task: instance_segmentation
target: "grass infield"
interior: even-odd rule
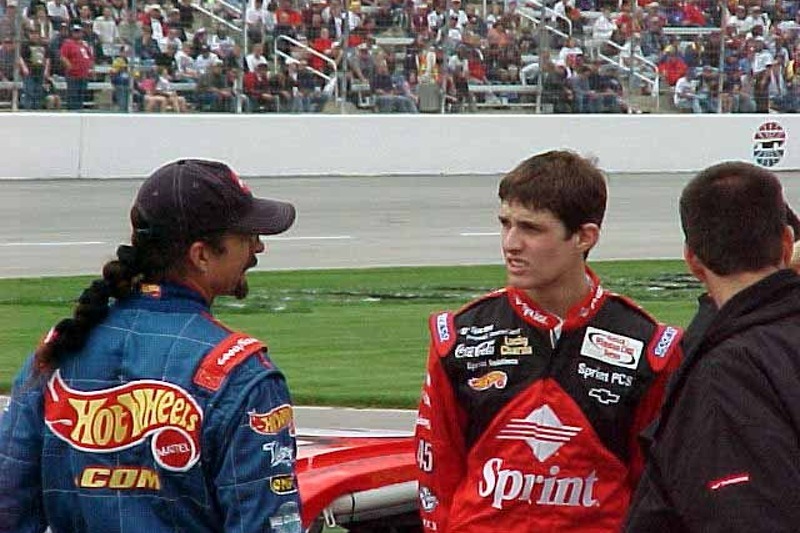
[[[286,374],[296,404],[415,408],[424,372],[427,349],[427,316],[434,311],[457,308],[472,299],[504,284],[503,266],[452,266],[448,267],[412,267],[347,270],[315,270],[249,273],[250,296],[244,301],[221,297],[214,306],[216,316],[228,325],[266,341],[273,358]],[[7,393],[23,360],[42,335],[58,320],[70,314],[73,303],[92,277],[0,279],[0,392]],[[660,321],[685,326],[693,314],[701,287],[687,272],[682,261],[612,261],[591,264],[607,289],[630,296]]]

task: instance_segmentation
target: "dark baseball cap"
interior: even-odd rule
[[[297,212],[292,204],[278,200],[255,197],[248,187],[228,165],[218,161],[198,159],[182,159],[162,165],[141,185],[133,207],[146,225],[146,229],[164,237],[194,239],[213,233],[230,231],[253,234],[272,235],[284,232],[293,224]]]

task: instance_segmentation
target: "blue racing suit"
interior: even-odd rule
[[[27,361],[15,381],[11,401],[0,422],[0,532],[42,532],[49,526],[54,533],[69,532],[281,532],[300,532],[300,504],[294,466],[296,450],[292,406],[284,378],[268,357],[266,347],[257,339],[232,331],[215,320],[201,295],[179,285],[146,285],[134,295],[111,306],[110,314],[91,333],[83,349],[63,356],[57,371],[43,376],[32,373],[32,358]]]

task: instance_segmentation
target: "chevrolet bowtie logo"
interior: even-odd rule
[[[512,419],[500,432],[498,438],[503,439],[524,440],[531,447],[533,454],[540,462],[544,462],[581,431],[581,427],[564,425],[549,405],[545,404],[531,412],[526,418],[520,418]]]

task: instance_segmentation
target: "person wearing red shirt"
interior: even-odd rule
[[[687,0],[683,5],[682,12],[683,10],[683,26],[706,26],[707,24],[706,16],[698,6],[695,0]]]
[[[313,50],[325,56],[333,58],[333,42],[330,38],[330,33],[328,29],[324,27],[320,29],[320,35],[312,41],[311,46]],[[323,71],[327,68],[327,63],[321,58],[310,53],[308,59],[309,66],[317,70]]]
[[[70,37],[60,47],[60,57],[64,68],[67,86],[67,108],[71,110],[79,110],[83,108],[83,103],[88,97],[88,80],[94,65],[94,54],[92,49],[83,38],[83,30],[81,25],[72,25]]]
[[[245,93],[249,99],[252,111],[277,111],[277,103],[278,97],[275,93],[274,88],[274,84],[270,77],[267,63],[261,63],[256,66],[255,71],[249,71],[244,74],[243,82]]]
[[[685,61],[678,55],[673,47],[669,46],[665,51],[664,55],[659,63],[658,68],[659,73],[663,74],[670,87],[674,86],[678,80],[686,74],[688,67]]]

